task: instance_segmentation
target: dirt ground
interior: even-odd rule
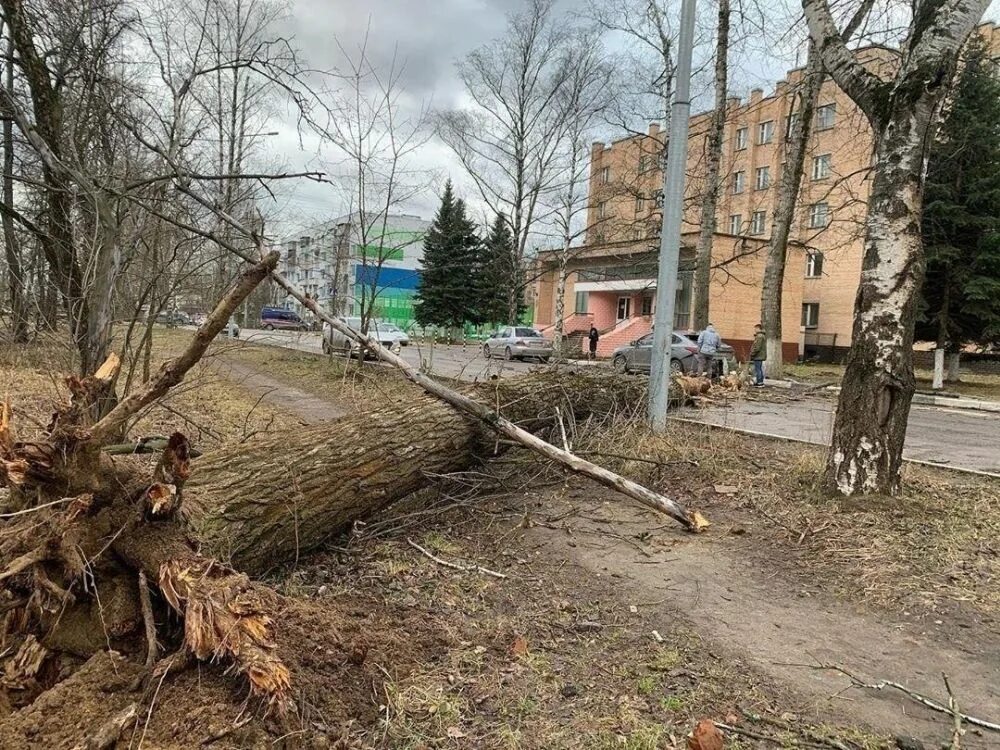
[[[945,383],[945,392],[973,398],[1000,401],[1000,375],[977,374],[965,371],[961,373],[960,382]],[[786,376],[801,382],[834,385],[838,385],[843,377],[844,365],[806,364],[785,365]],[[916,369],[915,374],[918,391],[931,392],[934,373],[930,370]]]
[[[694,722],[706,717],[728,726],[726,750],[761,747],[890,748],[897,735],[920,738],[929,750],[951,739],[951,717],[927,710],[898,691],[859,689],[836,666],[866,681],[893,680],[941,702],[947,699],[940,673],[947,672],[962,711],[986,719],[1000,719],[1000,482],[929,469],[909,469],[902,499],[822,502],[813,488],[823,456],[813,449],[678,424],[662,439],[650,436],[637,424],[578,427],[574,449],[680,499],[712,520],[710,532],[696,537],[592,484],[562,475],[517,451],[470,474],[456,476],[357,529],[351,537],[269,580],[289,602],[276,622],[277,638],[297,647],[282,653],[292,670],[299,712],[294,728],[262,713],[223,665],[178,666],[161,681],[118,747],[174,748],[327,747],[350,748],[582,748],[642,750],[683,747]],[[293,429],[300,421],[320,421],[405,384],[328,373],[291,353],[226,347],[198,375],[203,379],[135,429],[167,431],[181,419],[211,444],[252,439],[255,430]],[[87,731],[141,697],[129,690],[142,649],[115,657],[102,652],[30,706],[0,720],[3,748],[72,748]],[[0,359],[0,386],[17,394],[24,416],[41,419],[58,384],[39,356]],[[969,728],[961,748],[1000,747],[1000,736]],[[89,722],[67,725],[59,717],[68,703],[85,705]]]

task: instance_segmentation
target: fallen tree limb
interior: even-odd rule
[[[158,374],[144,391],[128,396],[90,429],[90,438],[99,443],[116,433],[132,416],[167,393],[170,388],[181,382],[188,371],[201,359],[208,347],[225,326],[234,311],[268,274],[274,270],[278,260],[278,253],[273,251],[265,255],[256,263],[242,272],[236,282],[232,285],[197,331],[189,344],[181,355],[164,363]]]
[[[340,319],[320,308],[315,299],[302,292],[277,270],[272,270],[270,276],[274,282],[326,324],[401,371],[406,377],[427,392],[464,413],[475,417],[497,433],[504,435],[568,468],[673,518],[689,531],[700,532],[709,525],[699,514],[691,514],[677,501],[654,492],[638,484],[541,440],[489,407],[435,380],[380,344],[378,340],[353,329]],[[254,240],[261,259],[265,257],[263,238],[217,206],[211,203],[185,183],[177,182],[177,189],[215,212],[224,221]],[[212,233],[199,232],[215,241],[247,262],[254,263],[259,260]]]
[[[465,565],[447,561],[435,555],[409,538],[406,539],[409,545],[420,552],[429,559],[438,564],[448,568],[465,572],[479,572],[500,579],[506,579],[508,575],[485,568],[476,564]]]
[[[948,706],[913,690],[899,683],[889,680],[879,680],[873,683],[866,682],[841,666],[827,664],[808,665],[815,669],[829,670],[838,672],[846,676],[852,683],[852,687],[880,691],[886,688],[894,689],[920,704],[935,711],[951,716],[955,719],[985,729],[996,732],[1000,732],[1000,723],[982,719],[959,712]]]

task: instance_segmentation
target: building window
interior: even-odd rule
[[[809,214],[809,228],[823,228],[828,225],[829,217],[829,206],[825,201],[810,205]]]
[[[758,126],[758,144],[762,145],[771,143],[773,139],[774,129],[774,122],[771,120],[760,123]]]
[[[732,174],[732,190],[733,194],[739,194],[744,192],[745,188],[746,175],[745,171],[738,171]]]
[[[617,320],[620,321],[627,319],[631,317],[631,297],[619,297],[617,308]]]
[[[822,273],[824,256],[821,252],[809,252],[806,257],[806,269],[805,276],[808,278],[816,278],[821,277]]]
[[[818,327],[819,309],[819,303],[812,302],[802,304],[802,310],[801,323],[802,327],[809,329],[814,329]]]
[[[575,313],[581,314],[585,314],[588,312],[589,302],[589,292],[576,292],[575,297],[575,308],[574,306]]]
[[[657,162],[657,157],[654,155],[641,155],[639,161],[639,171],[641,175],[653,170]]]
[[[790,140],[799,118],[799,113],[793,113],[786,117],[785,138]]]
[[[637,241],[643,239],[643,230],[640,228],[633,228],[632,233],[632,240]]]
[[[748,127],[741,127],[736,130],[735,135],[735,150],[743,150],[747,148],[748,142]]]
[[[757,190],[762,190],[767,189],[770,185],[770,172],[769,167],[758,167],[755,172],[755,186]]]
[[[663,190],[656,190],[653,194],[654,207],[658,209],[663,207]]]
[[[603,167],[600,172],[600,182],[605,185],[609,184],[610,180],[610,167]]]
[[[830,175],[831,169],[831,154],[826,154],[814,157],[812,168],[812,180],[818,180],[826,178]]]
[[[636,196],[635,203],[635,212],[637,216],[643,212],[645,199],[644,195],[640,193]]]
[[[738,235],[742,232],[742,214],[732,214],[729,218],[729,234]]]
[[[752,213],[749,233],[752,235],[759,235],[765,233],[766,221],[766,211],[756,211]]]
[[[641,316],[651,316],[653,312],[653,296],[643,296],[641,299]]]
[[[832,103],[817,108],[816,115],[816,130],[825,130],[834,127],[836,112],[836,105]]]
[[[597,219],[605,219],[607,215],[607,202],[600,202],[597,206]]]

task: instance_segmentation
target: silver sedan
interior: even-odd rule
[[[551,341],[543,337],[539,332],[532,328],[515,326],[508,326],[500,329],[488,337],[483,345],[483,354],[488,359],[494,356],[501,356],[506,360],[534,358],[547,362],[553,353],[553,346]]]

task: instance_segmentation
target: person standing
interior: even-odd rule
[[[594,325],[592,326],[588,334],[589,346],[589,360],[595,360],[597,355],[597,348],[600,336],[599,332]]]
[[[754,336],[750,350],[749,358],[753,365],[754,371],[754,380],[753,385],[759,387],[764,386],[764,363],[766,359],[766,338],[762,326],[759,324],[755,325]]]
[[[721,344],[721,338],[712,324],[710,322],[705,330],[700,333],[697,340],[698,350],[696,357],[697,359],[697,375],[705,374],[711,378],[714,374],[712,371],[715,357]]]

